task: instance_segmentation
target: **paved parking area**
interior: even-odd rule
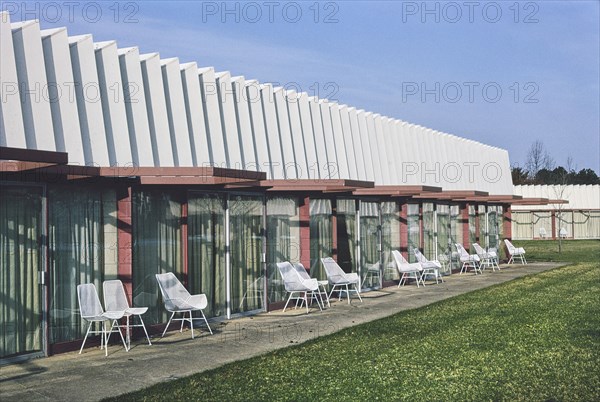
[[[269,312],[211,325],[215,334],[211,336],[205,331],[192,340],[188,330],[167,333],[165,337],[152,339],[153,346],[148,346],[142,338],[134,342],[129,353],[115,343],[110,346],[108,358],[99,348],[88,348],[80,356],[77,351],[0,367],[0,396],[3,401],[80,401],[87,400],[92,401],[140,389],[161,382],[170,380],[217,367],[227,363],[251,357],[338,331],[338,330],[395,314],[401,311],[416,308],[458,295],[565,265],[553,263],[531,263],[525,266],[517,265],[501,265],[502,271],[493,272],[488,269],[483,275],[455,274],[445,278],[445,282],[418,288],[413,284],[397,288],[396,286],[362,294],[363,304],[354,298],[349,306],[345,300],[333,302],[330,307],[321,312],[313,307],[307,316],[305,309]]]

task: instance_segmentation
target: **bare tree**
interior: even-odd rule
[[[558,221],[558,249],[559,255],[562,251],[562,238],[563,238],[561,225],[563,221],[563,213],[564,205],[561,201],[567,199],[571,194],[567,194],[568,178],[569,174],[574,171],[574,165],[572,156],[568,156],[566,164],[566,169],[562,169],[559,179],[559,183],[552,186],[555,200],[558,202],[554,204],[555,217]]]
[[[539,171],[543,169],[552,170],[554,165],[554,160],[549,154],[544,145],[542,141],[536,140],[531,146],[527,154],[527,158],[525,168],[527,172],[530,179],[534,180],[536,175]]]

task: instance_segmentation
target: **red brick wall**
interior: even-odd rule
[[[299,214],[300,226],[300,261],[306,269],[310,269],[310,210],[309,208],[310,198],[306,197],[300,200]]]

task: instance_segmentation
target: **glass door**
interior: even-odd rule
[[[382,245],[379,206],[378,202],[368,202],[360,201],[360,245],[361,253],[360,273],[362,288],[379,288],[381,285],[381,243]]]
[[[44,291],[39,281],[41,272],[45,270],[43,252],[44,219],[43,214],[43,187],[20,187],[0,186],[0,336],[0,359],[30,353],[42,353],[44,349],[43,326],[43,309]]]
[[[265,279],[263,265],[263,196],[230,195],[229,202],[230,265],[231,272],[230,276],[231,312],[233,314],[265,308],[263,291],[265,287]]]
[[[407,256],[407,260],[412,263],[416,262],[416,258],[414,254],[414,249],[419,248],[420,250],[421,238],[420,218],[419,213],[419,204],[407,204],[407,219],[408,235]]]
[[[226,289],[225,242],[225,208],[226,204],[224,196],[211,194],[191,193],[188,198],[188,278],[190,293],[195,294],[202,293],[206,295],[208,301],[208,305],[204,312],[207,317],[220,317],[226,315],[226,299],[227,293]]]
[[[450,206],[443,204],[436,205],[437,229],[437,259],[442,265],[442,274],[450,273],[451,265],[450,263],[452,252],[450,232]]]
[[[383,281],[399,280],[399,276],[393,256],[392,251],[400,249],[400,212],[398,202],[381,202],[381,209],[382,247],[382,261]]]
[[[332,257],[333,253],[333,235],[332,212],[331,200],[327,199],[310,199],[310,259],[311,263],[310,272],[311,277],[320,280],[326,280],[327,277],[320,259],[326,257]]]
[[[499,233],[498,226],[498,219],[497,208],[494,206],[488,206],[488,239],[487,244],[488,248],[498,249],[498,241],[499,241],[498,237]]]
[[[300,235],[299,204],[297,199],[284,197],[275,197],[267,199],[267,299],[268,303],[272,303],[284,301],[287,293],[276,264],[280,262],[288,261],[292,263],[296,263],[300,261]]]
[[[353,272],[357,272],[356,255],[356,207],[355,200],[351,199],[337,199],[337,237],[338,241],[337,248],[337,262],[344,271],[348,273]]]

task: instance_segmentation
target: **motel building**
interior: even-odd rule
[[[11,22],[7,13],[1,14],[0,250],[0,359],[5,362],[78,350],[87,327],[79,315],[76,285],[93,282],[101,295],[104,280],[121,279],[131,305],[150,307],[143,319],[151,332],[160,334],[168,319],[154,274],[173,272],[192,293],[206,293],[209,305],[204,311],[211,322],[283,308],[286,295],[276,262],[301,262],[313,278],[327,279],[320,258],[332,256],[346,272],[357,272],[362,292],[394,285],[400,280],[390,251],[399,250],[412,263],[416,247],[428,258],[441,260],[445,276],[460,269],[454,243],[497,248],[505,260],[502,238],[511,238],[511,204],[545,205],[552,199],[514,196],[508,154],[506,150],[342,104],[288,90],[172,58],[163,60],[158,53],[141,54],[136,47],[120,48],[115,41],[95,42],[92,35],[70,36],[65,28],[42,30],[38,21]]]

